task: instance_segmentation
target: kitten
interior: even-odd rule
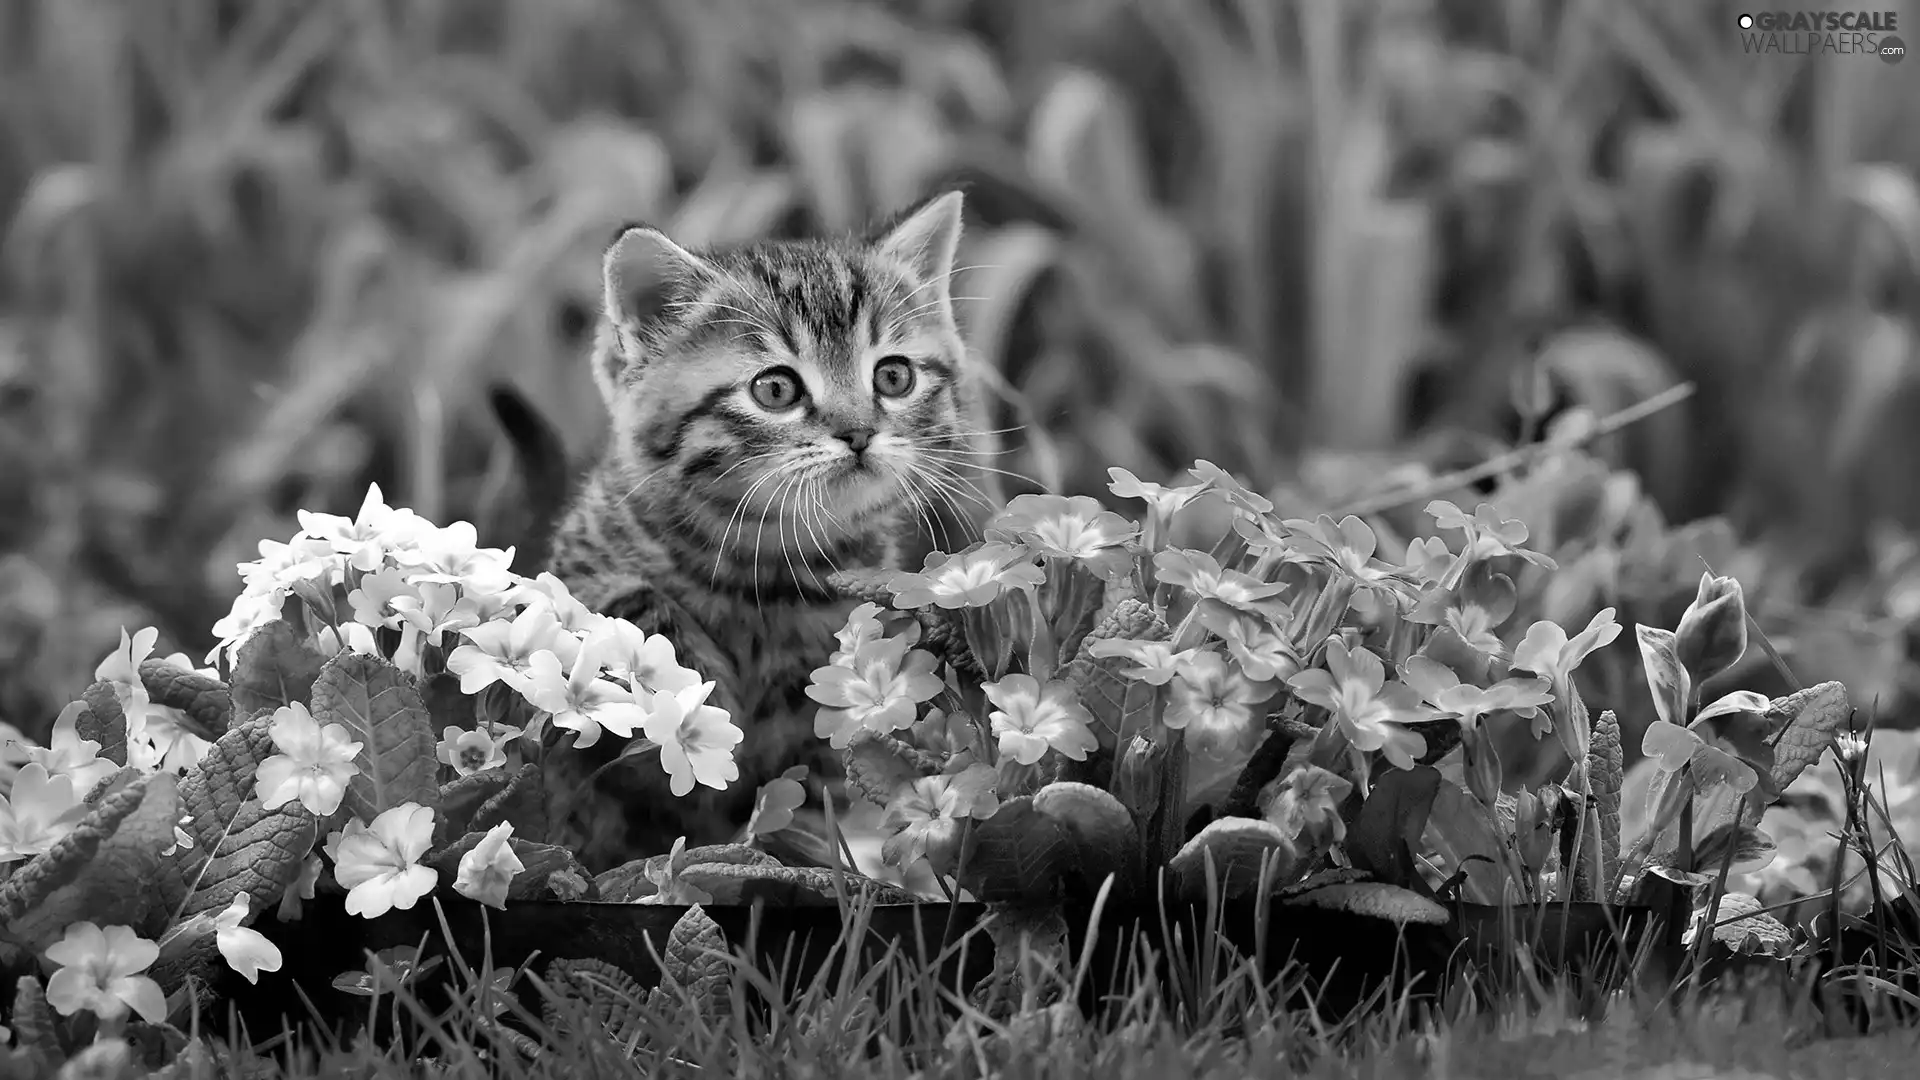
[[[800,240],[694,253],[649,226],[625,228],[604,256],[605,315],[593,354],[593,375],[611,416],[610,442],[562,518],[552,540],[551,569],[585,605],[671,639],[681,662],[717,683],[709,702],[726,709],[746,736],[735,752],[741,776],[724,793],[703,787],[676,799],[652,759],[608,770],[564,831],[587,865],[596,871],[667,850],[678,836],[692,845],[725,841],[746,821],[757,788],[795,763],[838,771],[825,742],[812,734],[813,703],[805,694],[811,670],[825,663],[851,606],[826,585],[835,570],[898,566],[898,540],[936,500],[956,500],[972,464],[975,409],[948,285],[962,222],[958,192],[940,196],[869,240]],[[556,754],[572,764],[548,775],[548,784],[578,784],[618,748]]]

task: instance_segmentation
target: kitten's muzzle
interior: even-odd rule
[[[871,443],[875,435],[875,430],[870,427],[853,427],[833,432],[836,438],[842,441],[857,455],[863,455]]]

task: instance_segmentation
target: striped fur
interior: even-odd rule
[[[849,607],[825,585],[834,570],[896,565],[895,538],[969,472],[971,402],[961,376],[964,357],[947,287],[960,220],[957,194],[936,200],[870,241],[807,240],[693,254],[644,226],[627,229],[607,253],[607,308],[594,353],[594,374],[612,418],[612,439],[554,533],[551,568],[587,606],[670,637],[684,662],[718,684],[711,700],[729,711],[747,736],[737,752],[741,778],[724,793],[702,787],[676,800],[652,763],[608,771],[565,831],[589,867],[597,870],[665,850],[681,835],[692,845],[726,839],[745,821],[757,787],[794,764],[835,768],[812,731],[813,703],[803,694],[811,671],[826,661]],[[806,393],[791,409],[771,410],[755,401],[754,379],[778,368],[794,373]],[[915,372],[912,392],[891,397],[875,390],[875,366],[888,357],[906,358]],[[612,752],[560,752],[548,783],[579,783]],[[863,461],[852,449],[860,431],[871,432]]]

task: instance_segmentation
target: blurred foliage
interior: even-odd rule
[[[1700,387],[1688,403],[1594,444],[1596,484],[1628,467],[1641,475],[1625,517],[1683,523],[1724,513],[1766,581],[1735,565],[1810,682],[1871,651],[1884,709],[1902,690],[1915,600],[1906,532],[1920,525],[1915,434],[1914,326],[1920,295],[1919,64],[1739,54],[1732,4],[1635,0],[208,0],[10,0],[0,12],[0,715],[38,733],[123,626],[160,625],[164,648],[203,649],[259,537],[291,533],[296,507],[350,511],[370,480],[434,520],[473,519],[489,543],[524,543],[535,528],[485,397],[491,381],[511,381],[554,421],[579,460],[594,453],[601,417],[582,360],[594,317],[598,249],[621,221],[645,219],[696,245],[853,227],[947,185],[967,187],[971,218],[957,297],[1010,436],[1003,467],[1050,489],[1097,493],[1111,464],[1153,479],[1201,457],[1336,509],[1397,480],[1475,462],[1570,410],[1606,413],[1684,380]],[[1566,534],[1613,576],[1563,607],[1599,606],[1623,574],[1653,580],[1638,603],[1683,608],[1704,551],[1663,539],[1664,578],[1625,540]]]

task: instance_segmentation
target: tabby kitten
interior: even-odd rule
[[[757,787],[794,764],[828,765],[811,725],[815,704],[804,695],[811,670],[827,661],[850,607],[826,585],[835,570],[896,566],[898,537],[934,498],[953,492],[968,457],[972,409],[948,283],[961,226],[959,193],[940,196],[873,238],[762,243],[728,250],[690,252],[653,227],[629,226],[604,258],[605,315],[593,354],[593,375],[611,416],[611,442],[557,526],[551,570],[589,607],[673,640],[681,661],[718,684],[709,700],[730,712],[746,737],[735,753],[741,777],[723,793],[704,787],[677,799],[652,764],[607,770],[566,831],[593,871],[666,850],[681,835],[694,845],[725,840],[747,819]],[[578,783],[614,751],[564,751],[579,775],[548,775],[550,783]]]

